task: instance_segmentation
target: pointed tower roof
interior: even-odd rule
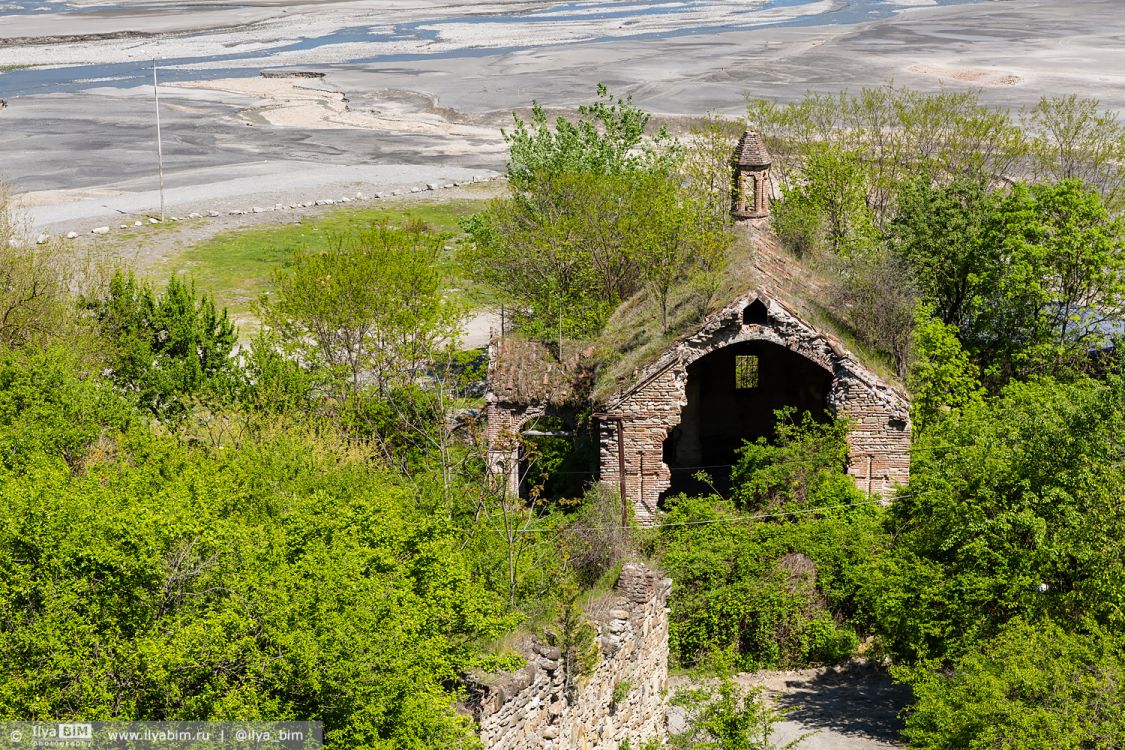
[[[753,130],[746,130],[741,137],[735,152],[735,161],[738,166],[747,167],[767,167],[771,165],[771,158],[760,133]]]

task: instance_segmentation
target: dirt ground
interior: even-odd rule
[[[796,750],[891,750],[905,747],[898,737],[902,724],[899,714],[911,699],[909,688],[895,684],[882,666],[863,662],[854,662],[840,667],[785,671],[768,671],[739,674],[736,679],[742,686],[761,685],[777,708],[785,714],[785,719],[777,725],[772,739],[778,747],[803,736]],[[686,714],[682,709],[673,709],[669,715],[669,730],[674,731],[684,725]],[[689,677],[679,676],[670,679],[670,690],[686,689],[694,685]]]

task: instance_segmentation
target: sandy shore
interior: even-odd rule
[[[870,22],[711,30],[702,28],[718,11],[754,13],[758,0],[708,0],[654,15],[628,16],[636,3],[465,2],[448,6],[435,0],[360,0],[352,2],[270,3],[232,8],[216,2],[178,14],[130,1],[114,12],[56,15],[48,30],[53,35],[137,28],[136,38],[0,46],[0,65],[147,58],[164,44],[180,55],[198,55],[194,81],[165,81],[160,102],[170,209],[225,210],[365,191],[404,189],[431,182],[489,176],[504,169],[505,149],[498,130],[511,122],[510,112],[534,99],[563,110],[590,99],[599,80],[653,112],[675,117],[713,110],[737,116],[747,95],[789,100],[808,90],[831,92],[892,81],[926,90],[948,87],[981,89],[984,100],[997,106],[1027,107],[1044,95],[1092,95],[1125,112],[1125,59],[1120,52],[1125,27],[1117,0],[1075,0],[1066,4],[1029,0],[938,6],[907,0],[898,14]],[[11,97],[0,115],[0,177],[24,194],[37,225],[82,231],[125,214],[150,212],[158,205],[152,87],[120,82],[142,68],[107,68],[103,85]],[[324,79],[260,79],[254,66],[229,76],[222,68],[240,64],[269,67],[279,54],[287,61],[306,60]],[[412,58],[353,61],[356,44],[409,44],[430,51]],[[358,43],[339,31],[350,24],[365,28],[410,29],[411,38]],[[42,32],[44,19],[5,15],[0,22],[0,36],[11,38]],[[43,75],[48,69],[0,73],[0,97],[17,75]],[[301,49],[284,49],[287,43],[322,35],[333,39]],[[823,11],[819,0],[810,0],[786,13]],[[550,13],[573,16],[572,22],[541,24]],[[663,34],[681,22],[698,33]],[[466,16],[510,15],[468,23]],[[620,9],[624,16],[596,18]]]

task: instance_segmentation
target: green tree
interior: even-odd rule
[[[1024,114],[1025,126],[1031,133],[1030,148],[1031,166],[1036,179],[1054,182],[1073,179],[1082,181],[1098,190],[1107,206],[1119,210],[1125,197],[1125,171],[1121,168],[1125,159],[1125,124],[1121,123],[1116,112],[1102,110],[1099,100],[1071,95],[1065,97],[1041,98],[1035,107]]]
[[[985,228],[998,197],[990,193],[985,185],[975,180],[959,179],[937,185],[927,174],[902,184],[896,195],[896,211],[887,228],[888,243],[893,253],[904,262],[924,302],[933,306],[937,318],[963,332],[971,329],[985,296],[984,284],[990,272],[1001,260],[983,240]]]
[[[782,198],[773,211],[774,226],[780,238],[800,253],[823,250],[842,257],[851,256],[869,247],[875,238],[873,218],[867,204],[867,178],[859,153],[831,145],[815,145],[810,147],[805,157],[800,181],[782,184]]]
[[[16,348],[31,344],[41,346],[73,335],[75,319],[70,289],[77,277],[72,259],[58,242],[52,241],[44,245],[28,246],[23,237],[27,230],[12,210],[8,188],[0,182],[0,348]]]
[[[859,600],[894,655],[905,660],[954,658],[995,635],[1003,624],[1018,616],[1036,622],[1048,617],[1072,630],[1100,626],[1119,633],[1125,622],[1125,561],[1121,554],[1125,515],[1120,500],[1125,494],[1125,384],[1116,376],[1104,381],[1081,378],[1069,384],[1047,379],[1010,383],[996,399],[950,412],[937,430],[916,432],[910,482],[890,507],[888,529],[896,542],[890,553],[875,560],[867,571]]]
[[[634,245],[644,228],[645,214],[636,210],[643,197],[639,183],[623,175],[567,174],[542,178],[522,199],[495,201],[466,225],[470,239],[460,257],[472,275],[495,287],[519,312],[521,325],[532,335],[553,341],[561,329],[566,336],[584,337],[598,334],[615,307],[641,287],[641,277]]]
[[[578,119],[557,118],[552,129],[544,109],[534,107],[530,123],[516,117],[516,130],[505,134],[511,154],[508,168],[513,197],[492,202],[486,210],[463,222],[470,239],[459,256],[471,275],[488,283],[516,308],[519,325],[532,336],[548,340],[569,336],[583,338],[598,335],[615,308],[647,284],[667,326],[673,285],[686,276],[695,281],[715,275],[727,242],[727,206],[717,213],[713,177],[713,147],[700,146],[685,159],[682,148],[661,128],[650,138],[645,135],[651,117],[624,99],[614,99],[599,85],[597,102],[580,107]],[[684,182],[695,184],[702,192],[684,190]]]
[[[187,414],[195,397],[228,401],[238,379],[238,367],[232,356],[238,333],[224,310],[216,310],[213,296],[198,293],[193,282],[189,284],[173,274],[162,294],[156,294],[149,286],[138,281],[132,273],[117,270],[103,295],[87,302],[100,331],[112,346],[111,367],[113,381],[126,392],[134,395],[142,406],[161,419],[174,420]]]
[[[772,440],[760,439],[753,443],[747,442],[741,449],[738,461],[732,471],[733,498],[744,508],[754,510],[837,504],[856,500],[860,497],[853,481],[843,473],[848,453],[847,436],[851,426],[843,418],[820,423],[807,411],[799,415],[790,407],[776,411],[776,434]]]
[[[330,434],[291,430],[244,442],[237,450],[208,451],[147,430],[119,428],[100,411],[73,375],[42,379],[48,364],[10,362],[0,383],[1,445],[13,445],[25,435],[57,435],[24,447],[24,460],[0,471],[0,718],[141,720],[312,719],[324,721],[328,746],[418,750],[478,747],[468,721],[454,712],[460,674],[494,663],[477,648],[512,627],[500,597],[484,588],[449,521],[431,509],[440,503],[422,488],[370,464]],[[86,429],[58,434],[68,413],[51,409],[50,398],[85,404]],[[73,453],[86,456],[72,467]]]
[[[1010,176],[1019,169],[1027,149],[1026,136],[1009,113],[982,105],[978,91],[919,92],[889,84],[836,95],[808,93],[802,99],[784,104],[752,99],[747,103],[750,123],[766,135],[781,184],[796,184],[803,179],[810,156],[822,148],[863,155],[860,166],[864,174],[865,200],[876,226],[881,227],[893,216],[898,187],[921,173],[930,175],[938,184],[957,179],[986,183],[999,176]]]
[[[708,279],[716,279],[723,266],[732,237],[722,222],[718,221],[711,212],[712,208],[700,202],[708,200],[705,193],[702,198],[691,193],[660,174],[640,181],[638,188],[630,196],[636,200],[628,210],[639,212],[644,218],[638,234],[633,237],[638,246],[633,251],[646,287],[658,304],[663,331],[667,333],[669,329],[670,300],[674,290],[683,283],[685,276]]]
[[[561,333],[576,337],[596,336],[619,304],[647,286],[668,325],[672,292],[685,279],[717,272],[731,238],[723,226],[699,219],[704,208],[666,172],[613,175],[573,174],[545,177],[520,199],[496,201],[466,225],[472,240],[460,255],[473,276],[489,283],[522,312],[519,319],[527,333],[552,341]]]
[[[275,292],[262,300],[261,311],[264,323],[273,331],[289,356],[327,377],[333,396],[341,400],[356,400],[370,384],[379,395],[412,384],[431,360],[435,350],[458,337],[460,310],[444,293],[444,278],[438,263],[446,238],[417,224],[398,229],[383,224],[338,240],[330,250],[318,253],[295,252],[291,264],[275,273]]]
[[[713,692],[703,689],[681,692],[672,701],[689,707],[693,713],[689,729],[681,735],[671,738],[671,747],[686,750],[789,750],[796,747],[811,734],[805,734],[783,745],[776,744],[772,738],[776,726],[784,717],[769,704],[762,687],[743,689],[728,677],[723,677]]]
[[[105,432],[123,431],[136,419],[129,404],[106,382],[87,373],[72,348],[57,344],[41,349],[29,347],[17,350],[0,351],[0,465],[13,471],[32,463],[45,453],[60,459],[75,471],[81,471]]]
[[[979,370],[971,360],[959,341],[956,328],[930,315],[927,308],[919,308],[913,333],[913,356],[907,383],[911,393],[911,417],[916,430],[925,430],[939,422],[944,414],[951,410],[977,407],[982,403],[983,393],[979,377]]]
[[[596,101],[578,107],[578,118],[573,121],[563,117],[556,118],[552,128],[546,111],[535,102],[528,122],[513,113],[514,129],[503,133],[509,148],[508,179],[517,195],[534,189],[539,181],[550,177],[571,174],[616,175],[634,172],[665,169],[672,158],[671,140],[665,128],[658,129],[650,142],[644,138],[652,116],[633,105],[631,99],[612,96],[604,84],[598,84]]]
[[[1002,382],[1007,376],[1034,373],[1060,374],[1087,367],[1090,352],[1107,344],[1112,328],[1125,318],[1125,224],[1110,217],[1098,193],[1070,179],[1054,185],[1015,186],[988,217],[983,240],[986,253],[999,261],[985,270],[987,295],[981,299],[977,320],[966,341],[992,382]]]

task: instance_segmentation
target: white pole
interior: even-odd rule
[[[159,99],[157,77],[157,62],[154,58],[153,65],[153,75],[154,95],[156,111],[156,124],[158,155],[160,199],[160,221],[163,222],[165,218],[164,175],[160,118],[159,107]]]

